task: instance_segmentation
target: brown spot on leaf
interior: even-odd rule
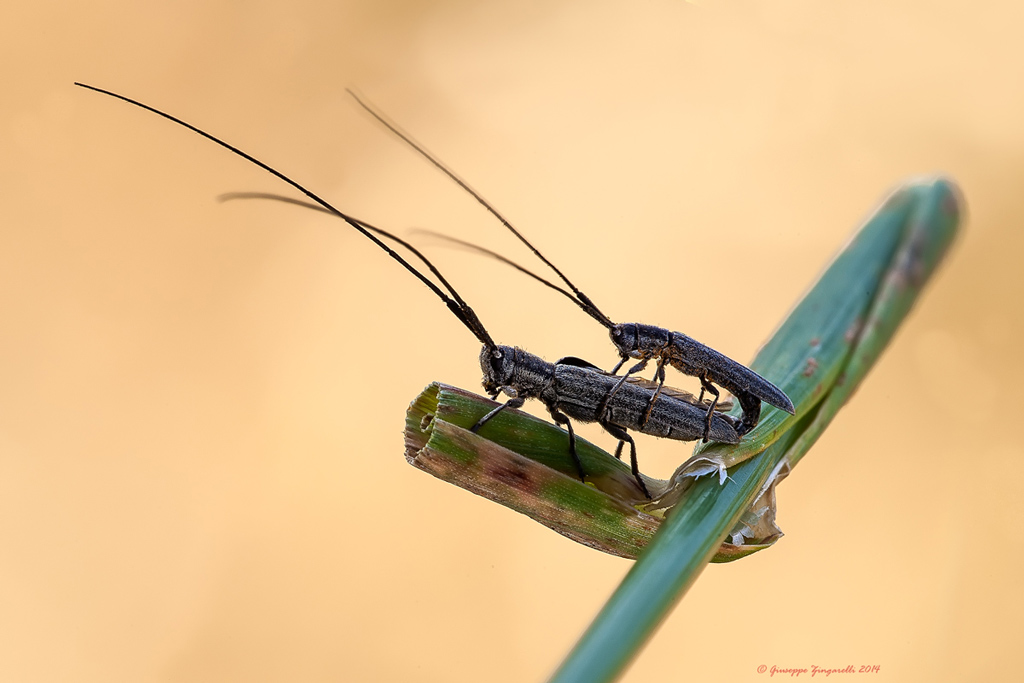
[[[804,377],[809,377],[813,375],[816,371],[819,365],[817,361],[814,357],[809,357],[807,360],[806,365],[802,373]]]
[[[848,343],[854,343],[860,335],[863,325],[863,321],[859,316],[846,331],[844,335],[844,340]]]
[[[949,215],[959,216],[960,212],[960,199],[957,192],[951,192],[945,196],[942,203],[942,208],[945,213]]]
[[[506,463],[501,466],[492,468],[488,473],[490,477],[502,483],[514,488],[521,490],[527,490],[532,483],[530,477],[524,469],[516,466],[512,463]]]

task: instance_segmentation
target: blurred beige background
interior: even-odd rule
[[[1020,355],[1024,197],[1024,12],[1019,3],[727,1],[473,3],[455,2],[128,3],[113,2],[10,4],[0,22],[0,638],[0,681],[541,681],[551,672],[631,565],[572,543],[518,515],[413,470],[403,459],[401,431],[406,404],[431,380],[478,388],[477,343],[426,291],[353,232],[321,215],[263,202],[217,204],[214,196],[230,190],[287,191],[283,185],[209,143],[137,109],[70,86],[75,79],[111,88],[176,113],[277,165],[351,213],[397,230],[427,226],[526,257],[478,205],[356,110],[343,88],[354,85],[482,191],[614,317],[671,325],[739,359],[748,359],[875,203],[907,176],[944,171],[961,183],[970,209],[964,237],[869,380],[779,493],[782,542],[747,561],[707,569],[624,680],[764,680],[755,667],[881,665],[876,681],[1019,680],[1022,599],[1016,522],[1021,518]],[[502,268],[459,252],[431,251],[497,338],[553,359],[571,352],[609,366],[616,358],[603,330],[561,300]],[[662,477],[687,456],[690,445],[640,438],[641,465]]]

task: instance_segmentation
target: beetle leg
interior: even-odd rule
[[[648,405],[641,422],[641,429],[645,426],[650,418],[654,405],[662,390],[665,380],[665,367],[664,357],[659,357],[655,376],[658,381],[658,386]],[[708,424],[710,425],[710,420]]]
[[[475,433],[499,413],[506,408],[512,408],[517,409],[523,406],[525,402],[525,398],[519,397],[512,397],[507,402],[497,406],[477,421],[470,429],[471,432]]]
[[[708,408],[705,421],[705,427],[702,442],[706,443],[711,429],[711,425],[715,409],[719,399],[720,393],[717,388],[712,385],[706,375],[700,375],[700,381],[702,386],[701,399],[706,389],[713,397],[710,405]]]
[[[624,442],[628,442],[630,446],[631,470],[635,479],[644,495],[648,499],[652,498],[644,482],[639,473],[634,440],[624,428],[605,422],[601,422],[602,427],[613,436],[620,439],[620,445]]]
[[[586,482],[585,475],[582,464],[576,449],[576,439],[570,419],[553,407],[549,406],[549,412],[557,424],[564,425],[568,432],[570,454],[575,464],[581,482]]]
[[[625,373],[605,396],[598,405],[597,412],[599,420],[606,414],[610,402],[619,389],[627,380],[629,376],[641,371],[646,367],[649,359],[643,359],[632,367]]]

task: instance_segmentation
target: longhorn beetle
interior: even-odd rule
[[[610,372],[614,375],[630,357],[639,361],[628,370],[607,396],[609,401],[621,390],[628,377],[643,370],[651,360],[657,360],[655,401],[663,390],[666,363],[685,374],[697,377],[701,384],[700,402],[706,390],[713,398],[706,412],[705,428],[702,437],[705,442],[711,437],[711,425],[720,394],[714,383],[731,392],[740,404],[743,413],[736,431],[742,436],[754,428],[759,420],[762,400],[790,414],[796,414],[792,402],[784,392],[760,375],[738,362],[680,332],[642,323],[615,323],[607,316],[492,205],[453,171],[356,94],[348,90],[356,102],[379,122],[467,192],[522,242],[567,285],[571,293],[554,285],[503,257],[468,243],[463,244],[498,258],[566,295],[586,313],[609,330],[610,338],[620,355],[620,360]],[[650,410],[643,419],[650,419]]]
[[[639,473],[634,442],[627,430],[684,441],[692,441],[704,435],[725,443],[738,443],[740,437],[731,418],[714,412],[709,429],[704,410],[689,394],[676,390],[655,391],[653,383],[638,379],[626,382],[579,358],[565,357],[553,364],[519,348],[495,344],[476,314],[436,268],[418,251],[405,241],[344,214],[314,193],[274,168],[224,141],[178,118],[143,103],[98,87],[75,83],[81,87],[113,97],[161,116],[198,134],[265,170],[302,193],[325,210],[342,219],[394,259],[430,289],[483,345],[479,358],[486,392],[495,400],[502,392],[510,398],[479,420],[472,429],[477,430],[504,408],[519,408],[530,398],[537,398],[545,405],[556,423],[565,426],[569,437],[569,449],[581,480],[585,481],[570,418],[583,422],[597,422],[621,442],[629,442],[632,474],[646,497],[650,495]],[[405,247],[426,265],[448,293],[444,291],[372,233],[376,233]]]

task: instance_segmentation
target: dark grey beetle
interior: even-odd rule
[[[703,440],[713,439],[712,426],[719,396],[715,383],[729,391],[738,399],[743,412],[737,430],[742,437],[759,422],[762,400],[790,414],[796,413],[792,402],[784,392],[760,375],[738,362],[682,333],[651,325],[636,323],[615,323],[606,315],[552,263],[537,250],[511,223],[475,190],[444,164],[353,92],[349,93],[373,117],[471,195],[521,241],[567,285],[571,293],[502,256],[474,244],[437,235],[499,259],[565,295],[589,315],[609,330],[610,337],[620,355],[620,362],[610,371],[614,375],[628,359],[638,360],[613,388],[607,397],[610,402],[626,385],[626,378],[643,370],[652,359],[657,361],[656,376],[658,388],[649,410],[650,415],[664,384],[666,363],[685,374],[697,377],[702,387],[698,401],[702,401],[705,390],[713,396],[706,412]]]
[[[301,192],[326,211],[342,219],[382,249],[434,292],[483,345],[480,357],[484,389],[494,398],[504,392],[510,399],[486,415],[473,427],[474,432],[505,407],[519,408],[528,398],[536,398],[545,405],[556,422],[566,427],[569,437],[569,447],[581,480],[586,481],[577,450],[570,418],[582,422],[596,422],[620,441],[618,455],[623,441],[630,444],[631,470],[645,496],[651,497],[638,471],[634,441],[627,430],[683,441],[691,441],[705,436],[728,443],[737,443],[740,438],[732,418],[715,412],[708,421],[703,405],[686,392],[668,388],[655,388],[652,383],[634,377],[628,380],[604,372],[583,360],[568,356],[552,364],[519,348],[495,344],[475,313],[435,267],[416,249],[400,238],[344,214],[300,184],[252,156],[214,136],[171,115],[127,97],[92,86],[76,83],[80,86],[121,100],[149,111],[191,130],[265,170]],[[372,233],[402,245],[423,262],[448,293],[443,290]]]

